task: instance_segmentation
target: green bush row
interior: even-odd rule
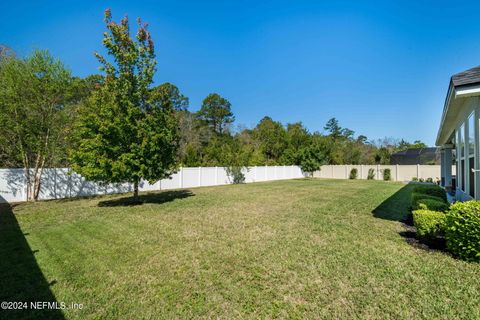
[[[435,196],[441,198],[445,201],[447,201],[447,197],[446,193],[444,189],[436,185],[417,185],[413,188],[413,192],[426,194],[428,195]]]
[[[447,242],[447,246],[450,251],[462,259],[469,261],[476,261],[480,262],[480,201],[468,201],[464,202],[459,202],[452,205],[447,215],[445,226],[445,234]]]
[[[446,212],[449,208],[449,203],[443,198],[432,195],[422,193],[418,192],[413,192],[411,198],[411,205],[413,210],[424,209]]]
[[[445,227],[446,213],[432,210],[423,209],[418,210],[413,210],[413,218],[414,224],[417,230],[417,235],[422,238],[433,239],[444,234]]]
[[[468,201],[466,202],[458,202],[452,205],[447,212],[443,212],[424,208],[413,211],[413,216],[414,224],[417,230],[417,234],[420,238],[429,239],[433,239],[445,235],[448,250],[458,257],[468,261],[475,261],[480,262],[480,201]]]

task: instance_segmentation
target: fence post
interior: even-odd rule
[[[256,182],[257,180],[257,166],[255,166],[253,167],[254,173],[254,181],[252,182]]]
[[[398,175],[399,177],[398,173],[399,169],[399,165],[397,163],[396,166],[396,180],[394,181],[398,181],[399,180]]]
[[[198,167],[198,185],[201,186],[201,177],[202,179],[201,171],[202,167]]]
[[[180,167],[179,176],[179,178],[180,188],[183,188],[183,167]]]
[[[266,164],[265,169],[265,181],[268,181],[268,164]]]
[[[416,176],[417,174],[417,179],[419,179],[420,178],[419,173],[420,169],[419,171],[420,167],[420,166],[421,165],[417,164],[417,172]]]
[[[379,164],[377,164],[376,171],[377,171],[376,174],[376,179],[379,180],[380,180],[379,177]]]
[[[218,166],[215,166],[215,185],[216,185],[220,184],[218,182]]]

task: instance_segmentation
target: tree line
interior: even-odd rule
[[[104,44],[108,57],[95,52],[102,74],[95,74],[82,78],[74,76],[64,64],[47,51],[37,50],[22,59],[6,46],[0,46],[0,158],[0,168],[24,168],[28,187],[28,199],[38,199],[43,171],[46,167],[70,167],[88,179],[102,183],[131,182],[134,186],[134,194],[138,197],[138,183],[142,179],[152,182],[168,177],[180,166],[223,166],[233,168],[261,165],[300,165],[305,172],[313,172],[323,164],[387,164],[391,153],[411,147],[425,147],[424,143],[416,141],[412,144],[402,140],[388,139],[370,141],[363,135],[356,136],[353,130],[341,127],[337,119],[333,118],[324,125],[324,132],[311,132],[300,122],[283,124],[265,115],[254,128],[236,127],[231,102],[217,93],[211,93],[206,96],[197,112],[190,111],[189,99],[173,84],[169,83],[153,86],[153,77],[156,71],[155,46],[147,26],[139,18],[136,35],[132,35],[128,18],[124,18],[118,23],[113,21],[110,10],[105,10]]]

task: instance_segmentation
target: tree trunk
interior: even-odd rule
[[[137,179],[134,183],[134,191],[133,198],[134,202],[139,202],[139,193],[138,189],[139,183]]]

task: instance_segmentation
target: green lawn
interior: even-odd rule
[[[0,301],[52,301],[84,304],[81,310],[66,309],[60,312],[0,311],[0,317],[11,319],[15,316],[38,318],[39,314],[68,319],[119,318],[331,318],[387,319],[480,318],[480,264],[462,262],[440,251],[427,251],[409,244],[402,235],[406,229],[400,221],[408,212],[410,187],[399,183],[375,181],[321,180],[307,179],[171,191],[142,195],[146,203],[140,206],[124,206],[120,195],[87,199],[51,201],[2,207],[0,217]]]

